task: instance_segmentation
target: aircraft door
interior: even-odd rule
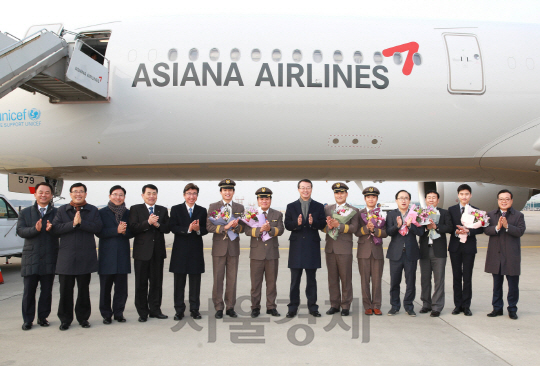
[[[23,239],[16,235],[16,227],[18,216],[16,212],[6,200],[0,197],[0,256],[11,254],[22,253]]]
[[[449,33],[443,34],[447,52],[449,72],[448,91],[453,94],[483,94],[485,91],[485,83],[483,71],[483,64],[482,55],[477,37],[473,34]]]

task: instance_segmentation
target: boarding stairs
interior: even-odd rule
[[[0,32],[0,99],[18,87],[30,92],[43,94],[48,97],[51,103],[103,102],[109,100],[108,89],[108,83],[109,69],[87,55],[81,52],[82,40],[78,39],[73,43],[69,43],[62,37],[46,29],[42,29],[20,40],[7,33]],[[108,65],[108,59],[104,61]]]

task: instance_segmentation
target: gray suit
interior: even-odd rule
[[[439,312],[443,311],[445,299],[445,294],[444,290],[445,284],[445,269],[447,258],[447,239],[446,234],[452,232],[452,222],[448,211],[440,208],[438,210],[440,215],[439,222],[435,231],[441,235],[439,238],[432,240],[432,244],[429,244],[429,234],[430,230],[426,229],[423,235],[419,237],[420,247],[421,291],[421,299],[423,303],[423,308]],[[431,293],[432,287],[432,272],[434,281],[434,290],[433,297]]]

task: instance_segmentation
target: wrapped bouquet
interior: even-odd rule
[[[487,227],[489,224],[489,218],[486,211],[482,211],[477,209],[472,208],[468,203],[465,207],[464,212],[461,217],[461,222],[464,227],[471,229],[477,229],[481,227]],[[467,234],[459,234],[460,242],[465,243],[467,240]]]
[[[230,215],[229,211],[224,209],[222,206],[221,208],[212,212],[208,216],[213,225],[220,225],[224,226],[228,224],[231,220],[235,220],[234,215]],[[227,234],[230,240],[235,240],[238,236],[238,234],[234,232],[232,228],[227,230]],[[225,234],[223,240],[226,238]]]
[[[357,214],[355,210],[349,207],[344,207],[346,208],[341,208],[334,211],[332,215],[332,218],[337,220],[340,224],[345,224],[350,221],[355,214]],[[339,232],[339,228],[337,227],[328,231],[328,235],[333,239],[336,240],[338,236]]]
[[[253,207],[248,207],[245,211],[241,219],[245,223],[252,228],[262,227],[266,222],[265,216],[261,213],[259,214],[257,209]],[[264,231],[261,234],[262,240],[265,241],[269,240],[271,237],[268,232]]]
[[[381,209],[379,208],[375,208],[377,209],[370,210],[366,213],[362,212],[361,215],[362,220],[367,224],[369,222],[373,223],[374,227],[380,229],[385,226],[385,218],[380,214]],[[383,244],[382,243],[382,238],[376,237],[375,238],[374,233],[370,233],[371,236],[373,236],[373,243],[377,245]]]

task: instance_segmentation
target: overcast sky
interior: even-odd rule
[[[248,15],[253,14],[276,15],[309,15],[395,17],[409,19],[445,19],[540,23],[540,0],[427,0],[405,1],[401,0],[355,1],[297,1],[285,0],[259,1],[247,0],[156,1],[125,1],[97,0],[78,2],[71,1],[57,2],[29,0],[31,1],[4,1],[1,6],[0,19],[0,30],[22,38],[30,26],[40,24],[63,23],[66,29],[72,30],[82,26],[145,16],[197,14],[222,15]],[[274,191],[274,206],[281,207],[298,198],[296,182],[238,182],[236,196],[243,196],[247,203],[254,201],[254,192],[258,187],[267,186]],[[182,202],[181,193],[186,182],[153,182],[160,189],[158,203],[169,206]],[[413,195],[413,200],[417,200],[417,182],[386,182],[381,184],[375,184],[381,191],[381,201],[392,202],[395,192],[401,188],[409,190]],[[89,186],[88,202],[99,205],[107,202],[108,189],[116,182],[84,182]],[[220,199],[219,190],[216,182],[195,182],[202,188],[198,203],[205,206]],[[333,202],[333,196],[330,187],[333,182],[314,182],[313,198],[321,202]],[[127,205],[141,202],[140,190],[144,182],[120,182],[127,190]],[[14,194],[7,192],[7,175],[0,175],[0,193],[6,194],[9,199],[33,199],[31,195]],[[361,192],[355,183],[351,182],[349,202],[360,204],[364,202]],[[65,181],[64,197],[68,197],[68,189],[72,182]],[[364,182],[364,187],[374,183]]]

